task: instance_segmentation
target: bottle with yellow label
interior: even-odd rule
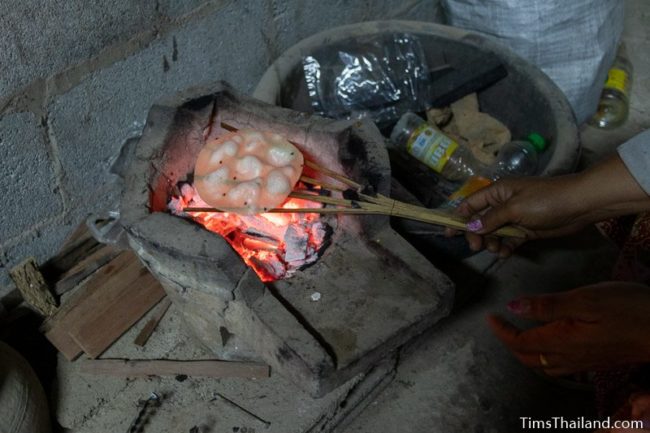
[[[450,195],[448,201],[441,206],[444,208],[456,208],[462,201],[475,192],[491,184],[492,182],[505,177],[512,177],[531,176],[537,174],[539,167],[539,159],[538,154],[544,151],[547,144],[545,139],[540,134],[532,132],[528,135],[525,140],[518,140],[512,141],[504,145],[499,151],[496,161],[488,167],[488,171],[480,173],[476,176],[471,177],[458,189]]]
[[[589,120],[590,125],[605,129],[611,129],[622,125],[627,120],[629,109],[629,94],[632,78],[632,66],[627,57],[625,46],[620,44],[614,63],[608,73],[607,79],[603,89],[596,114]]]
[[[473,156],[470,149],[450,138],[415,114],[410,112],[403,115],[394,127],[389,140],[393,146],[403,149],[411,155],[447,179],[454,181],[463,181],[479,173],[484,172],[486,167]]]

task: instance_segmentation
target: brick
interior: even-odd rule
[[[47,77],[96,54],[104,47],[127,39],[144,29],[153,27],[158,19],[155,9],[155,2],[124,0],[116,0],[109,2],[90,2],[83,0],[51,1],[27,0],[9,0],[3,2],[0,24],[3,35],[0,39],[0,79],[0,100],[36,79]]]
[[[62,201],[44,137],[44,131],[32,113],[18,113],[5,116],[0,119],[0,186],[0,193],[3,198],[3,212],[0,212],[0,245],[4,244],[12,238],[29,229],[33,226],[61,213],[63,209]]]
[[[17,242],[12,245],[5,247],[5,265],[8,270],[30,255],[35,257],[39,265],[55,254],[62,244],[72,227],[61,223],[55,223],[42,230],[37,230],[32,233],[26,234]]]

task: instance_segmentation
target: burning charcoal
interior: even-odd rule
[[[248,265],[252,267],[263,281],[271,281],[291,277],[295,271],[315,262],[319,258],[319,253],[329,235],[329,226],[320,221],[318,214],[267,213],[254,215],[242,215],[225,212],[181,212],[186,207],[211,207],[201,199],[192,184],[179,183],[180,197],[172,197],[167,206],[174,215],[188,216],[209,230],[222,235],[239,254]],[[297,199],[290,199],[282,206],[291,207],[318,207],[318,204]]]
[[[271,281],[280,279],[286,276],[287,272],[287,268],[280,258],[275,254],[265,255],[264,260],[254,257],[251,258],[251,262],[254,264],[258,274],[265,281]]]
[[[187,202],[189,202],[197,195],[195,190],[193,186],[189,183],[185,183],[181,186],[180,190],[182,198]]]
[[[322,245],[325,241],[327,234],[327,230],[325,225],[319,222],[312,225],[310,235],[311,241],[312,239],[312,244],[318,245]]]
[[[288,227],[284,237],[285,249],[284,260],[289,263],[301,262],[299,266],[303,264],[306,257],[306,252],[308,244],[308,236],[305,230],[293,225]]]
[[[268,233],[264,233],[258,230],[254,227],[249,227],[244,229],[243,233],[248,236],[256,238],[267,243],[272,244],[278,247],[281,241]]]
[[[258,236],[276,240],[278,243],[283,239],[288,223],[280,224],[276,224],[260,215],[252,216],[238,216],[232,215],[232,218],[238,218],[241,222],[242,229],[251,233],[257,234]]]
[[[172,214],[177,215],[183,215],[184,213],[183,208],[184,210],[185,205],[184,200],[181,198],[172,197],[169,202],[168,201],[167,207],[171,212]]]
[[[265,240],[253,239],[249,238],[245,238],[241,240],[239,245],[247,250],[257,251],[255,253],[259,253],[263,251],[271,252],[275,253],[278,249],[278,244],[274,244]]]

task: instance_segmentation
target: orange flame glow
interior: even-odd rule
[[[255,271],[262,281],[269,282],[288,277],[300,267],[316,260],[319,252],[325,241],[325,224],[321,223],[319,214],[303,213],[267,213],[255,215],[242,215],[225,212],[186,212],[192,219],[211,231],[222,235],[248,265]],[[289,209],[294,208],[319,208],[318,204],[304,200],[290,198],[280,207]],[[175,196],[183,209],[192,201]]]

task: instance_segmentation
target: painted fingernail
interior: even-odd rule
[[[530,301],[524,299],[515,300],[511,301],[507,304],[507,309],[511,312],[515,314],[522,314],[526,313],[530,311]]]
[[[469,231],[474,232],[480,231],[483,227],[483,225],[480,219],[476,219],[467,223],[466,226]]]

